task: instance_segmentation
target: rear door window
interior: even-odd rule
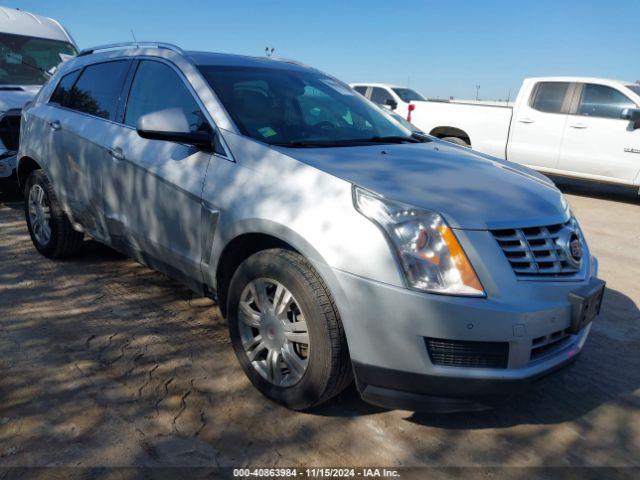
[[[585,84],[583,88],[582,94],[577,114],[596,117],[620,119],[621,111],[626,108],[636,108],[636,104],[626,96],[617,90],[607,86],[595,84]]]
[[[570,83],[566,82],[542,82],[537,85],[531,104],[532,108],[542,112],[553,113],[566,113],[567,103],[565,102]]]
[[[85,68],[76,83],[71,93],[69,107],[78,111],[110,120],[114,120],[119,99],[127,72],[129,64],[126,60],[101,63],[92,65]]]

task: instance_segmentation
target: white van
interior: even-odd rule
[[[55,70],[59,63],[77,54],[77,45],[62,25],[54,19],[32,14],[18,9],[0,7],[0,178],[15,176],[16,154],[18,149],[20,122],[20,111],[24,104],[32,99]]]

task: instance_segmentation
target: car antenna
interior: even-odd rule
[[[138,43],[134,33],[133,29],[130,29],[131,34],[133,39],[136,44]]]

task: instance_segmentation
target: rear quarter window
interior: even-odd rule
[[[67,74],[62,77],[59,82],[50,98],[49,102],[63,106],[68,107],[70,103],[70,97],[72,88],[79,75],[81,70],[77,70]]]

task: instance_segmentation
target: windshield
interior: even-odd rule
[[[263,142],[276,145],[298,147],[351,145],[372,142],[400,143],[406,141],[412,141],[411,132],[401,127],[348,86],[319,72],[265,68],[225,66],[199,66],[201,71],[243,134]]]
[[[634,85],[627,85],[627,89],[628,88],[638,95],[640,95],[640,84],[636,84]]]
[[[424,132],[412,124],[403,117],[395,112],[391,110],[383,109],[384,112],[402,125],[406,128],[415,133],[424,133]]]
[[[74,56],[77,52],[74,46],[69,43],[60,41],[25,36],[5,33],[0,33],[0,85],[41,85],[45,83],[60,62],[70,56]]]
[[[393,88],[392,90],[401,98],[403,102],[408,103],[412,101],[426,101],[426,99],[414,90],[406,88]]]

